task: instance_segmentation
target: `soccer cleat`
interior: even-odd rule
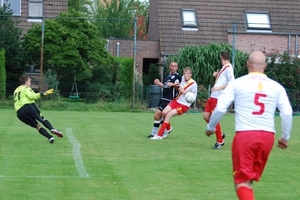
[[[171,132],[173,128],[171,126],[169,130],[165,130],[162,137],[163,137],[164,140]]]
[[[157,140],[162,140],[164,138],[161,136],[156,135],[154,136],[150,139]]]
[[[55,129],[52,129],[51,132],[57,136],[61,138],[63,137],[63,133]]]
[[[223,133],[222,134],[222,139],[224,139],[226,135]]]
[[[151,138],[155,136],[151,134],[147,136],[147,138]]]
[[[49,143],[52,144],[53,144],[55,140],[54,137],[52,137],[49,139]]]
[[[218,150],[222,148],[225,144],[224,140],[223,143],[216,142],[213,148],[212,149]]]

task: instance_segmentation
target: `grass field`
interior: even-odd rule
[[[25,125],[18,120],[13,110],[1,109],[0,132],[0,199],[7,200],[45,200],[49,199],[62,200],[154,200],[209,200],[222,199],[226,200],[237,199],[233,188],[230,147],[234,132],[234,115],[228,114],[222,120],[223,130],[226,134],[226,145],[220,150],[211,150],[215,141],[214,137],[207,138],[204,133],[206,125],[200,113],[188,114],[172,119],[173,132],[166,139],[159,141],[150,140],[145,137],[150,133],[153,122],[153,113],[93,112],[49,111],[43,112],[53,125],[64,132],[65,138],[56,138],[55,144],[48,144],[47,140],[38,134],[36,130]],[[260,182],[254,184],[256,200],[289,200],[300,199],[300,150],[300,118],[295,115],[293,129],[289,149],[282,150],[274,146],[270,158]],[[276,138],[280,137],[280,119],[277,115],[276,120],[278,125]]]

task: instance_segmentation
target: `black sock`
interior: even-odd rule
[[[53,130],[53,126],[51,124],[48,120],[44,120],[43,123],[43,125],[49,129],[51,131],[52,128]]]
[[[154,123],[153,126],[155,127],[159,127],[160,125],[160,123]]]
[[[39,133],[45,137],[49,139],[52,137],[42,126],[39,130]]]

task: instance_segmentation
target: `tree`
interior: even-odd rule
[[[72,11],[68,13],[61,13],[57,18],[45,20],[44,37],[44,51],[43,58],[44,62],[43,65],[45,70],[50,69],[56,74],[58,81],[67,76],[74,75],[75,71],[83,77],[82,79],[86,79],[91,78],[91,70],[94,66],[105,65],[111,61],[112,59],[104,47],[106,42],[103,38],[99,37],[99,33],[96,27],[89,22],[83,15],[76,11]],[[38,67],[40,66],[40,61],[41,33],[42,29],[41,25],[35,25],[24,36],[22,45],[27,52],[26,60],[28,64]]]
[[[143,2],[136,0],[113,0],[111,1],[106,0],[102,1],[97,1],[96,6],[93,17],[93,23],[97,26],[101,36],[105,38],[113,37],[118,38],[132,38],[134,30],[134,18],[138,18],[137,25],[137,32],[138,38],[143,38],[146,33],[146,24],[145,19],[147,19],[149,4],[148,2]]]
[[[0,100],[3,100],[5,98],[6,94],[6,78],[5,61],[5,51],[4,49],[0,49]]]
[[[93,1],[89,0],[68,0],[68,12],[77,11],[84,15],[88,16],[92,13],[93,5]],[[94,0],[96,1],[98,0]]]
[[[21,43],[21,37],[22,29],[18,27],[17,28],[18,22],[19,21],[13,20],[12,15],[12,11],[8,9],[4,3],[3,7],[0,6],[0,33],[1,31],[0,38],[0,49],[5,49],[5,60],[6,76],[7,80],[17,80],[20,74],[24,71],[25,67],[23,67],[21,63],[22,59],[22,51],[20,43]]]

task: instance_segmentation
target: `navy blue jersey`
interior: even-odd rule
[[[178,95],[178,90],[174,87],[170,87],[166,84],[169,82],[176,83],[180,83],[181,81],[182,76],[181,76],[177,73],[172,73],[174,74],[169,74],[164,78],[163,87],[163,94],[162,99],[171,101],[172,100]]]

